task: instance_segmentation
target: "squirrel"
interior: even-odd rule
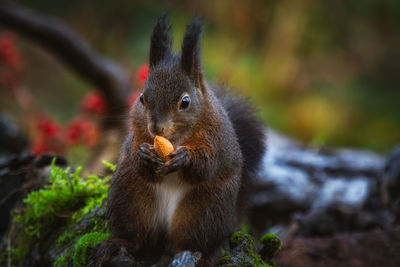
[[[212,257],[225,239],[234,231],[236,220],[238,195],[243,181],[250,179],[259,165],[265,149],[264,126],[255,115],[248,102],[229,94],[221,87],[211,88],[204,79],[200,58],[200,43],[203,27],[202,19],[196,18],[186,28],[180,55],[172,52],[171,28],[167,15],[163,15],[158,21],[152,32],[151,39],[149,63],[149,73],[142,93],[130,109],[127,137],[123,145],[117,169],[111,181],[107,202],[109,224],[113,237],[96,246],[90,258],[93,266],[105,266],[111,255],[122,246],[132,254],[150,258],[168,253],[177,253],[182,251],[201,252],[204,265],[210,264]],[[165,161],[158,157],[152,144],[156,134],[165,137],[174,145],[175,149]]]

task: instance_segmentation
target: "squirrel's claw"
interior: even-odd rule
[[[188,156],[187,149],[184,147],[180,147],[168,155],[169,160],[155,172],[165,175],[166,175],[177,170],[182,167],[186,165],[188,161]]]
[[[139,157],[147,162],[161,166],[164,164],[162,160],[158,157],[155,151],[153,146],[147,143],[143,143],[143,144],[139,146],[139,148],[137,152],[137,154]]]

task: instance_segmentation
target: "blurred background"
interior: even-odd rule
[[[207,80],[212,83],[225,85],[251,101],[265,124],[272,129],[269,133],[268,152],[264,155],[262,167],[249,188],[241,194],[247,206],[241,217],[244,229],[259,237],[267,231],[279,234],[285,244],[277,262],[285,266],[400,266],[399,252],[400,238],[400,145],[400,104],[400,0],[394,0],[301,0],[278,0],[158,1],[117,0],[111,1],[79,0],[17,0],[17,7],[0,0],[0,218],[0,235],[6,232],[11,220],[10,211],[21,204],[30,191],[40,189],[48,180],[48,166],[56,153],[58,165],[84,166],[84,172],[107,175],[102,159],[115,163],[123,139],[127,107],[138,97],[147,77],[150,36],[157,19],[166,11],[170,13],[175,49],[178,53],[186,26],[196,14],[204,18],[205,28],[202,43],[202,62]],[[38,241],[20,236],[29,260],[41,263],[49,254],[49,262],[65,257],[50,250],[38,257]],[[0,238],[0,264],[11,259],[10,238]],[[61,213],[51,212],[51,216],[60,218],[66,225],[76,208],[75,204]],[[56,238],[41,237],[53,243],[64,225],[57,222],[45,231],[52,232]],[[76,42],[80,38],[87,42],[98,55]],[[13,222],[9,234],[23,232],[13,229]],[[42,247],[57,247],[42,241]],[[67,198],[59,197],[67,203],[76,203]],[[100,64],[88,64],[89,58]],[[78,38],[66,29],[79,33]],[[21,6],[29,10],[20,14]],[[293,139],[302,141],[306,146],[296,143]],[[46,20],[47,15],[57,20]]]
[[[169,11],[173,26],[174,48],[179,50],[185,26],[194,15],[203,16],[206,25],[202,46],[203,65],[207,80],[233,88],[252,100],[260,116],[267,125],[288,135],[293,136],[312,146],[339,146],[368,148],[383,154],[400,141],[400,2],[395,0],[381,0],[325,1],[307,0],[233,1],[229,0],[209,1],[157,1],[31,0],[19,2],[35,11],[58,18],[81,35],[99,53],[119,63],[129,72],[133,79],[132,94],[141,88],[148,58],[150,35],[157,18],[165,11]],[[1,112],[14,119],[31,139],[31,149],[39,154],[51,149],[40,140],[57,135],[61,128],[68,128],[67,136],[71,149],[61,149],[72,157],[95,143],[98,136],[97,126],[84,124],[80,115],[86,104],[101,115],[104,110],[100,99],[96,98],[95,88],[34,42],[4,28],[0,28],[0,47],[4,59],[0,65],[0,100]],[[23,88],[31,94],[42,115],[38,125],[46,134],[38,134],[31,122],[23,123],[24,115],[21,107],[24,103],[15,98],[13,91],[16,87]],[[90,133],[85,142],[77,142],[78,128]]]

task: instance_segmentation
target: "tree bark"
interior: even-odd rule
[[[8,1],[0,0],[0,24],[5,26],[33,40],[55,55],[82,77],[90,82],[103,92],[109,108],[109,112],[108,117],[104,121],[106,127],[121,126],[121,121],[114,118],[120,118],[127,111],[127,100],[129,95],[130,85],[130,77],[122,68],[112,61],[102,56],[93,50],[79,35],[57,19],[27,9],[17,4]]]

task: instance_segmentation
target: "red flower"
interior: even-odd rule
[[[71,145],[84,144],[90,147],[98,143],[99,135],[98,126],[87,118],[82,116],[75,119],[69,123],[68,123],[66,131],[67,141],[68,144]]]
[[[50,117],[46,115],[42,115],[42,117],[38,119],[37,123],[37,127],[39,130],[39,134],[42,135],[47,138],[54,138],[58,136],[60,132],[60,127],[58,123],[53,119]]]
[[[7,32],[0,35],[0,84],[11,91],[9,93],[13,94],[13,90],[17,88],[21,79],[21,75],[24,65],[20,54],[15,44],[15,36],[11,33]]]
[[[101,92],[95,91],[88,93],[84,98],[81,103],[81,108],[84,110],[94,114],[100,116],[105,114],[107,109],[105,101],[103,96]]]
[[[72,122],[70,122],[67,127],[67,141],[69,145],[74,145],[78,143],[81,137],[82,133],[82,128],[78,122],[74,121]]]
[[[33,140],[32,149],[33,153],[37,156],[41,154],[51,152],[61,154],[64,150],[65,145],[62,139],[61,126],[52,118],[46,114],[40,114],[36,119],[35,124],[35,128]]]
[[[15,45],[15,37],[12,33],[6,32],[0,36],[0,59],[5,63],[13,67],[15,67],[19,66],[21,62],[21,58],[18,50]]]
[[[143,87],[146,81],[148,74],[149,69],[149,65],[146,63],[140,66],[136,74],[137,81],[140,86]]]

